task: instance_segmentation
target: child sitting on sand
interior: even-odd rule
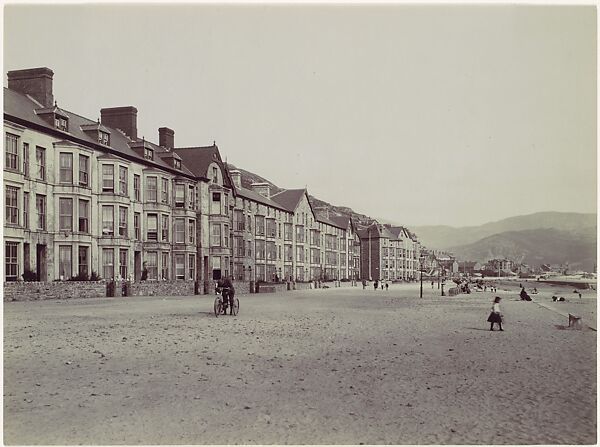
[[[494,331],[493,330],[494,323],[497,323],[500,331],[503,331],[502,324],[502,317],[500,309],[499,303],[501,299],[500,297],[495,297],[493,304],[492,310],[487,320],[490,324],[490,331]]]

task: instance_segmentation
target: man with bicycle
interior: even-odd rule
[[[233,313],[233,307],[235,291],[233,284],[229,276],[224,279],[220,279],[217,283],[217,286],[222,292],[224,313],[226,314],[227,308],[229,306],[231,316]]]

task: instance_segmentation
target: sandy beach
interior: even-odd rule
[[[553,303],[545,287],[535,298],[539,303],[518,301],[518,287],[499,287],[505,332],[490,332],[486,320],[494,295],[486,291],[446,298],[425,282],[423,299],[418,299],[418,285],[392,285],[388,291],[357,288],[298,291],[285,293],[241,296],[241,315],[216,319],[212,313],[212,296],[133,298],[4,303],[4,443],[10,444],[419,444],[596,444],[596,334],[587,324],[595,328],[596,292],[586,291],[581,300],[571,291],[568,303]],[[576,309],[587,325],[582,331],[566,329],[568,309]]]

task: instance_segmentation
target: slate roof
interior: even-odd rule
[[[290,211],[294,212],[304,194],[306,194],[306,189],[288,189],[271,196],[272,200],[278,203],[286,209]],[[313,214],[315,214],[314,211],[313,209]]]
[[[214,144],[210,146],[186,147],[177,147],[172,150],[179,155],[185,165],[194,175],[205,178],[208,177],[208,168],[211,163],[215,162],[221,167],[223,174],[223,180],[226,187],[232,188],[232,183],[220,155],[218,145]]]
[[[290,211],[280,204],[253,191],[249,189],[245,188],[239,188],[235,187],[235,191],[237,195],[246,199],[254,201],[283,211],[289,212]]]
[[[148,160],[130,148],[129,144],[135,142],[120,130],[103,125],[102,127],[110,131],[110,146],[103,145],[83,131],[81,127],[88,128],[98,124],[97,122],[61,108],[60,112],[68,117],[68,131],[61,131],[43,119],[35,113],[36,109],[42,109],[41,105],[31,97],[4,87],[4,115],[9,118],[15,118],[45,129],[53,134],[62,135],[65,140],[78,140],[99,150],[107,153],[111,152],[130,160],[134,160],[144,165],[156,167],[175,173],[182,173],[191,177],[191,172],[183,168],[179,171],[169,165],[158,156],[153,160]],[[163,152],[167,152],[164,148],[146,140],[146,143],[154,149],[156,155]],[[138,138],[137,143],[143,140]]]

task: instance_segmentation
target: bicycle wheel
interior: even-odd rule
[[[232,308],[232,313],[235,317],[238,314],[239,310],[239,300],[238,298],[234,298],[234,300]]]
[[[222,310],[222,303],[218,296],[214,302],[214,312],[216,317],[218,317]]]

